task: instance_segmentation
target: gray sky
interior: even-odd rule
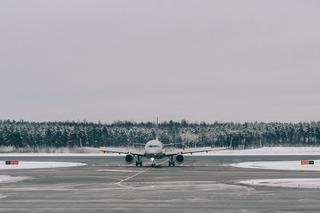
[[[100,0],[59,0],[51,1],[43,0],[0,1],[0,119],[23,119],[39,121],[56,120],[81,120],[110,122],[114,120],[135,120],[139,121],[154,120],[157,114],[161,120],[220,121],[299,121],[320,120],[320,1],[271,0],[267,1],[227,0],[216,1],[210,0],[144,0]]]

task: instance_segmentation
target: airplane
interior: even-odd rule
[[[141,167],[143,164],[142,158],[146,158],[150,159],[152,167],[156,166],[156,160],[158,159],[169,158],[168,165],[169,167],[173,167],[177,164],[175,163],[182,164],[185,158],[183,154],[189,154],[202,152],[206,152],[216,150],[214,151],[225,149],[225,148],[200,147],[198,148],[168,148],[175,144],[164,144],[159,140],[158,135],[158,117],[157,120],[157,125],[156,138],[147,142],[143,148],[131,147],[100,147],[98,150],[105,153],[112,153],[125,154],[125,160],[128,164],[132,164],[135,159],[135,165]]]

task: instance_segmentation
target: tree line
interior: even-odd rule
[[[273,122],[268,123],[262,122],[248,122],[244,123],[224,122],[205,123],[207,122],[193,123],[183,120],[179,122],[171,121],[159,123],[159,138],[162,142],[167,144],[172,143],[179,144],[186,147],[201,146],[223,147],[230,146],[233,148],[248,148],[266,146],[316,146],[320,145],[320,122],[315,121],[311,122],[287,123]],[[67,121],[65,122],[37,122],[6,120],[0,120],[0,146],[23,147],[52,147],[56,148],[61,147],[94,146],[94,147],[105,146],[125,146],[132,145],[136,143],[144,143],[149,140],[154,139],[156,135],[156,129],[154,123],[150,122],[143,122],[139,123],[130,121],[119,121],[111,123],[100,123]]]

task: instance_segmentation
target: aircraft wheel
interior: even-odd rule
[[[170,166],[174,167],[175,166],[175,162],[174,161],[170,162],[172,161],[169,161],[169,168]]]

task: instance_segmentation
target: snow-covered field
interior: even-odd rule
[[[20,176],[12,177],[14,176],[4,175],[0,175],[0,184],[11,183],[13,183],[28,179],[30,179],[30,177]],[[3,199],[7,197],[6,195],[0,194],[0,199]]]
[[[231,166],[243,168],[266,169],[280,170],[303,171],[320,171],[320,160],[315,160],[313,165],[301,165],[301,161],[268,161],[246,162],[238,163],[234,164],[230,164]],[[261,186],[281,187],[300,188],[313,188],[320,189],[320,178],[283,178],[279,179],[258,179],[244,180],[239,182],[239,183],[248,185]]]
[[[263,169],[283,170],[305,171],[320,171],[320,160],[315,160],[313,165],[301,165],[301,161],[266,161],[248,162],[244,162],[232,164],[229,164],[234,167],[246,168]]]
[[[29,179],[29,177],[25,177],[21,176],[14,177],[6,175],[0,175],[0,184],[3,183],[11,183],[21,181],[27,179]]]
[[[95,153],[0,153],[0,157],[70,157],[87,156],[119,156],[119,154],[113,154]]]
[[[282,178],[284,179],[257,179],[240,181],[239,183],[248,185],[259,186],[282,187],[297,188],[307,188],[320,189],[320,178],[286,178],[288,179]]]
[[[237,150],[227,149],[223,150],[211,151],[207,153],[196,153],[192,156],[258,156],[279,155],[277,156],[286,155],[320,155],[320,147],[262,147],[264,148],[249,149],[241,150]],[[95,152],[97,153],[0,153],[0,157],[5,157],[22,156],[26,157],[30,156],[34,157],[39,156],[39,157],[52,156],[52,157],[57,156],[57,157],[64,156],[119,156],[119,154],[107,153],[101,153]]]
[[[215,151],[207,153],[199,153],[199,155],[206,155],[227,156],[261,156],[276,155],[280,156],[287,155],[320,155],[320,147],[263,147],[261,148],[251,149],[237,150],[227,149],[225,150]]]
[[[0,161],[0,170],[9,169],[33,169],[52,168],[71,167],[80,166],[88,165],[84,163],[66,162],[44,162],[38,161],[40,162],[34,161],[20,161],[18,165],[7,165],[6,166],[5,161]]]

